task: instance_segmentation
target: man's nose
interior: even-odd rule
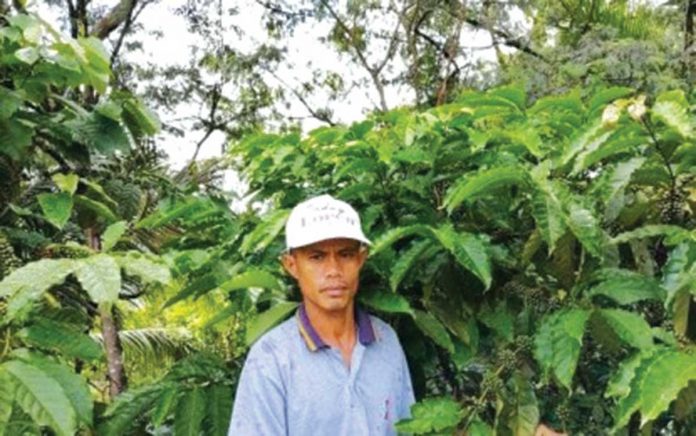
[[[340,275],[341,270],[339,261],[338,256],[334,255],[328,255],[327,258],[326,271],[327,275],[334,276]]]

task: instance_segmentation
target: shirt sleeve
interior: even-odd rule
[[[287,435],[287,426],[285,400],[285,389],[276,357],[270,343],[259,343],[250,350],[240,377],[235,398],[228,436],[244,436]]]
[[[401,383],[401,391],[399,398],[397,411],[397,420],[405,419],[411,417],[410,408],[415,402],[415,398],[413,390],[412,383],[407,361],[404,354],[403,350],[399,346],[401,353],[401,373],[400,377]]]

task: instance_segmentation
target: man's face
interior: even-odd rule
[[[326,312],[338,312],[350,308],[358,289],[360,269],[363,265],[367,255],[366,250],[362,249],[359,242],[349,239],[331,239],[295,249],[283,256],[282,261],[285,268],[298,282],[306,306]]]

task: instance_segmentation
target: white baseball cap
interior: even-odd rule
[[[289,250],[329,239],[340,238],[353,239],[365,244],[371,244],[362,231],[360,218],[357,212],[348,203],[336,199],[329,195],[321,195],[309,199],[296,205],[292,210],[285,225],[286,249]]]

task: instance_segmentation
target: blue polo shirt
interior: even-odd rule
[[[381,320],[360,310],[356,310],[357,340],[351,358],[350,369],[344,364],[340,351],[324,343],[310,323],[302,304],[293,318],[284,322],[263,336],[252,346],[244,366],[238,386],[228,435],[395,435],[394,423],[410,416],[410,407],[414,402],[412,386],[405,356],[393,329]]]

